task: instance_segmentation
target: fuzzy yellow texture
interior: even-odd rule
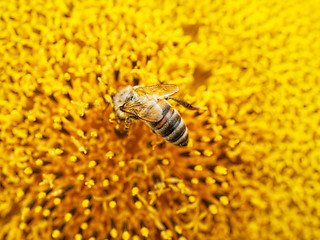
[[[171,1],[26,1],[0,1],[0,70],[0,238],[15,239],[144,239],[320,239],[319,138],[320,20],[319,1],[246,1]],[[186,148],[179,148],[164,142],[140,121],[132,125],[127,138],[118,134],[120,127],[112,111],[111,97],[120,87],[137,84],[150,85],[163,83],[177,84],[180,90],[177,96],[200,106],[208,111],[191,112],[173,104],[181,113],[190,131],[190,145]]]

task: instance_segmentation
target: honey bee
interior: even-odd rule
[[[161,136],[167,141],[177,146],[187,146],[189,139],[188,134],[188,130],[183,120],[177,110],[173,108],[167,100],[172,99],[185,107],[192,110],[199,109],[184,101],[170,96],[179,91],[179,88],[175,85],[168,84],[166,85],[157,85],[144,87],[140,86],[134,86],[136,87],[129,86],[125,87],[116,93],[113,99],[113,106],[115,113],[120,120],[126,120],[125,129],[128,129],[130,124],[131,118],[136,119],[140,119],[147,123],[154,133],[156,133]]]

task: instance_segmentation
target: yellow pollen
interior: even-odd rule
[[[11,114],[13,115],[11,116],[13,121],[22,121],[23,119],[23,114],[20,112],[16,110],[13,110]]]
[[[45,209],[43,212],[43,215],[46,217],[50,215],[50,210],[49,209]]]
[[[194,196],[189,196],[188,198],[189,202],[193,203],[194,202],[196,201],[196,197]]]
[[[110,232],[111,237],[116,238],[117,238],[118,234],[117,230],[114,228],[112,228]]]
[[[226,189],[230,186],[229,185],[227,182],[223,182],[221,186],[222,186],[222,188]]]
[[[53,116],[53,121],[56,123],[61,123],[62,121],[61,117],[57,116],[55,116],[54,118]]]
[[[226,125],[231,126],[235,124],[235,120],[233,119],[227,119],[226,121]]]
[[[113,175],[112,176],[112,180],[115,182],[119,181],[119,176],[115,174]]]
[[[217,142],[218,142],[222,140],[222,136],[221,135],[217,135],[219,136],[216,136],[214,140]]]
[[[96,138],[98,136],[98,132],[96,131],[91,131],[90,136],[94,138]]]
[[[132,238],[132,240],[140,240],[140,237],[138,235],[134,235]]]
[[[114,155],[115,154],[111,151],[110,151],[106,153],[105,156],[107,159],[112,159]]]
[[[109,119],[114,120],[116,119],[116,117],[113,111],[109,116]]]
[[[132,190],[132,195],[134,196],[138,194],[139,192],[139,188],[137,187],[133,187]]]
[[[12,131],[14,134],[15,135],[18,137],[23,138],[23,139],[28,137],[28,133],[26,129],[20,129],[14,128]]]
[[[86,178],[85,177],[83,174],[79,174],[77,177],[77,180],[82,181]]]
[[[125,165],[125,161],[121,161],[118,163],[119,167],[124,167]]]
[[[53,201],[55,205],[57,205],[61,203],[61,199],[59,198],[55,198],[54,201]]]
[[[192,155],[197,156],[201,156],[201,152],[197,151],[199,150],[194,150],[193,152],[192,150]]]
[[[84,215],[88,216],[89,215],[91,214],[91,210],[88,208],[84,210]]]
[[[71,78],[70,74],[69,73],[65,73],[64,76],[65,80],[70,80]]]
[[[170,163],[168,159],[163,159],[162,162],[162,164],[167,166],[168,164],[169,166],[169,162]]]
[[[219,199],[222,204],[224,205],[228,205],[229,201],[228,197],[224,196],[221,196]]]
[[[42,166],[43,165],[43,161],[41,159],[37,159],[36,162],[37,167],[38,166]]]
[[[229,141],[229,145],[232,149],[233,148],[241,141],[238,139],[234,139],[236,140],[231,140]]]
[[[199,179],[197,178],[192,178],[191,181],[192,184],[198,184],[199,183]]]
[[[201,139],[202,142],[210,142],[211,139],[207,136],[202,136]]]
[[[17,196],[17,198],[22,198],[20,197],[24,196],[24,191],[22,189],[18,189],[16,194]]]
[[[26,207],[22,208],[21,212],[22,210],[22,216],[24,216],[28,213],[30,212],[30,208]]]
[[[104,179],[103,182],[103,186],[105,187],[109,186],[109,180],[108,179]]]
[[[88,227],[88,223],[84,222],[82,223],[81,223],[80,227],[82,230],[86,230]]]
[[[54,238],[58,238],[60,235],[60,231],[56,229],[56,231],[55,229],[52,233],[52,237]]]
[[[137,61],[137,59],[138,59],[136,54],[134,53],[132,53],[130,57],[131,61]]]
[[[64,151],[61,149],[57,148],[56,150],[55,148],[55,154],[57,155],[61,155]]]
[[[188,240],[183,236],[182,236],[177,239],[179,240]]]
[[[194,168],[195,171],[202,171],[203,169],[204,168],[200,165],[196,165]]]
[[[137,201],[134,203],[136,208],[139,209],[143,208],[142,207],[142,202],[141,201]]]
[[[115,208],[117,204],[116,205],[116,201],[110,201],[109,204],[110,208]]]
[[[212,204],[208,207],[208,208],[211,214],[215,215],[215,213],[216,215],[218,211],[217,206],[216,206]]]
[[[87,240],[95,240],[97,238],[93,237],[91,237]]]
[[[64,108],[61,108],[61,106],[58,110],[59,114],[65,117],[68,115],[68,110]]]
[[[89,206],[90,204],[90,203],[89,199],[86,199],[82,201],[82,206],[85,208]]]
[[[36,133],[35,136],[37,139],[40,139],[44,136],[40,133]]]
[[[213,152],[209,150],[204,150],[203,155],[209,157],[211,157],[213,154]]]
[[[128,240],[130,237],[130,233],[128,231],[124,231],[122,235],[122,239],[124,240]]]
[[[75,236],[75,240],[82,240],[83,238],[81,234],[79,233],[78,232]]]
[[[214,170],[215,172],[216,173],[220,175],[226,175],[227,173],[227,168],[220,166],[216,166]]]
[[[28,225],[24,222],[23,222],[19,224],[19,228],[20,230],[24,230],[27,226]]]
[[[96,161],[93,161],[93,160],[89,162],[88,167],[91,168],[92,168],[96,166]]]
[[[182,228],[178,225],[177,224],[174,228],[175,230],[178,234],[182,234]]]
[[[145,227],[142,227],[141,230],[141,235],[144,237],[148,237],[149,233],[149,229]]]
[[[179,189],[184,189],[185,188],[185,184],[183,182],[179,182],[177,185]]]
[[[206,180],[206,184],[210,185],[215,183],[217,181],[211,177],[206,177],[205,182]]]
[[[108,93],[112,95],[117,93],[117,91],[114,87],[110,87],[109,91],[110,92]]]
[[[112,97],[111,96],[106,94],[105,96],[104,94],[104,98],[108,103],[112,102]]]
[[[28,168],[25,168],[24,172],[26,175],[30,175],[34,172],[33,171],[31,167],[26,167]]]
[[[168,240],[172,238],[172,234],[171,230],[167,229],[169,230],[161,231],[161,235],[164,239],[168,239]]]
[[[53,128],[59,130],[63,129],[62,128],[62,125],[60,123],[56,122],[54,123],[53,124]]]
[[[42,207],[40,206],[36,206],[34,211],[36,212],[34,213],[40,213],[42,209]]]
[[[77,112],[77,114],[81,117],[83,117],[85,114],[85,109],[79,109]]]
[[[77,157],[73,155],[70,157],[70,161],[72,162],[76,162],[77,161]]]
[[[67,222],[71,220],[72,216],[72,214],[70,213],[66,213],[64,217],[64,220]]]

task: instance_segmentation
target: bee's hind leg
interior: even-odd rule
[[[171,99],[175,101],[180,104],[186,108],[190,110],[199,110],[200,108],[196,106],[194,106],[190,104],[183,100],[171,97],[166,97],[165,100]]]

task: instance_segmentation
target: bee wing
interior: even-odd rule
[[[178,86],[171,84],[166,84],[162,85],[157,85],[145,87],[134,87],[134,93],[135,91],[138,95],[139,96],[148,96],[151,98],[164,98],[169,96],[175,93],[179,90]]]
[[[127,103],[123,106],[122,111],[126,112],[148,122],[156,122],[161,120],[163,116],[162,113],[162,109],[156,104],[155,100],[146,99],[144,100],[140,100],[139,102],[137,101],[133,103]]]

